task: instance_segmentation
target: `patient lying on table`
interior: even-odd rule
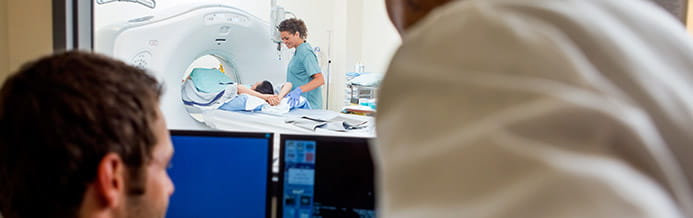
[[[310,109],[309,105],[302,97],[292,105],[287,93],[292,89],[292,83],[286,83],[282,85],[280,90],[275,91],[272,85],[269,81],[264,81],[258,82],[250,86],[238,84],[234,82],[225,74],[219,70],[213,69],[196,68],[191,73],[183,82],[182,93],[182,100],[185,105],[205,110],[209,110],[218,109],[230,111],[260,111],[270,113],[285,113],[292,109],[300,108],[305,109]]]

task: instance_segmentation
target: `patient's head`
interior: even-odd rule
[[[73,51],[49,56],[23,66],[19,72],[9,77],[0,90],[0,179],[0,210],[5,218],[32,217],[92,217],[96,215],[110,215],[114,217],[164,217],[173,186],[166,172],[166,165],[173,152],[167,128],[159,107],[161,87],[157,81],[142,70],[110,58],[90,53]]]
[[[266,81],[261,81],[254,84],[251,88],[252,89],[262,94],[274,94],[274,90],[273,86],[269,81],[265,80]]]

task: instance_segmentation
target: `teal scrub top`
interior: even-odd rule
[[[317,58],[312,48],[309,43],[305,42],[296,48],[295,53],[288,66],[287,75],[287,81],[292,83],[295,88],[301,86],[312,80],[311,76],[320,73],[320,69]],[[309,103],[312,109],[322,109],[322,88],[320,87],[315,89],[301,94],[301,96],[305,97]]]

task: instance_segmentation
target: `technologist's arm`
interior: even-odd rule
[[[291,90],[293,86],[292,83],[288,82],[286,82],[281,88],[281,89],[277,96],[278,96],[279,99],[283,99]]]
[[[300,88],[302,92],[306,92],[311,91],[325,84],[324,79],[324,78],[322,73],[318,73],[311,76],[312,80],[309,82],[299,87]]]

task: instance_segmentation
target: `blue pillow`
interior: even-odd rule
[[[209,93],[215,93],[224,90],[227,85],[234,83],[227,75],[216,69],[200,68],[194,68],[190,74],[190,78],[197,89],[202,92]]]

